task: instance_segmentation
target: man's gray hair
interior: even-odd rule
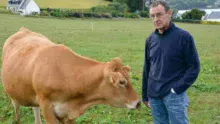
[[[162,0],[153,0],[150,6],[150,8],[157,7],[158,5],[162,5],[165,9],[166,13],[169,9],[170,11],[170,8],[166,1]]]

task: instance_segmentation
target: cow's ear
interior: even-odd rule
[[[115,58],[111,60],[110,63],[109,69],[113,71],[114,72],[115,72],[117,68],[121,67],[122,63],[121,65],[121,59],[119,58]]]
[[[131,68],[130,66],[123,66],[123,69],[127,71],[128,72],[130,72]]]

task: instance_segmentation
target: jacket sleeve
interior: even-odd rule
[[[176,93],[178,94],[183,92],[187,90],[195,81],[199,74],[200,70],[200,63],[198,55],[193,38],[189,33],[188,36],[184,38],[184,56],[186,67],[186,72],[184,76],[175,84],[173,88]]]
[[[144,101],[148,101],[147,93],[148,85],[148,80],[150,67],[150,63],[149,54],[150,56],[149,47],[149,39],[151,38],[147,38],[145,46],[145,50],[144,61],[143,71],[142,78],[142,100]]]

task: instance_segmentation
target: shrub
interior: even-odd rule
[[[206,15],[205,14],[205,11],[202,11],[198,9],[193,9],[190,11],[186,12],[182,14],[182,19],[190,19],[197,20],[201,20],[202,16]]]
[[[123,13],[128,11],[128,6],[125,4],[123,4],[118,2],[114,2],[108,5],[110,7],[115,11],[119,12],[123,12]]]
[[[92,12],[97,13],[110,12],[114,11],[113,10],[113,8],[102,5],[97,5],[99,6],[92,7],[91,10]]]
[[[105,13],[101,15],[103,16],[101,17],[108,18],[112,18],[112,15],[109,13]]]
[[[125,13],[124,16],[126,18],[140,18],[140,15],[136,13]]]
[[[117,17],[115,18],[120,17],[124,17],[124,13],[120,12],[113,12],[111,13],[112,17]]]
[[[111,13],[112,17],[118,17],[118,12],[115,12],[115,11]]]
[[[71,10],[66,10],[61,12],[63,16],[63,17],[67,17],[68,18],[73,16],[73,11]]]
[[[10,10],[8,10],[4,8],[0,8],[0,13],[8,14],[11,13]]]
[[[93,17],[97,18],[101,18],[102,16],[102,14],[98,13],[94,13]]]
[[[61,16],[60,12],[56,10],[52,10],[50,13],[51,16],[57,17],[61,17]]]
[[[85,12],[84,14],[83,12],[84,17],[93,17],[93,13],[89,12]]]
[[[140,14],[141,17],[149,17],[149,12],[147,11],[141,11]]]
[[[124,14],[125,13],[118,13],[118,17],[125,17]]]
[[[73,12],[73,17],[79,18],[83,17],[83,14],[78,12]]]
[[[50,15],[46,10],[42,10],[44,11],[41,11],[40,15],[43,16],[49,16]]]

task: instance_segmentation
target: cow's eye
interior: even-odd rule
[[[126,84],[125,83],[124,79],[123,81],[120,81],[121,86],[122,85]]]
[[[127,85],[127,81],[125,80],[120,80],[119,83],[121,86],[126,86]]]

